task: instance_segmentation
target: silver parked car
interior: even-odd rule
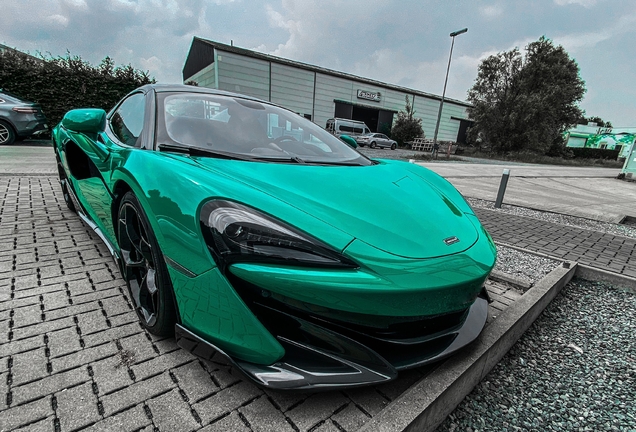
[[[46,118],[40,106],[37,104],[23,100],[13,95],[0,91],[0,145],[8,145],[26,138],[37,132],[43,131],[47,129]]]
[[[381,133],[371,133],[362,135],[356,137],[356,142],[361,146],[368,146],[372,148],[378,147],[383,148],[389,147],[393,150],[395,150],[397,146],[397,142],[391,139],[385,135]]]

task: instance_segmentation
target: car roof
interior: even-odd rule
[[[147,84],[139,88],[147,91],[151,89],[158,93],[169,92],[184,92],[208,94],[221,95],[226,96],[237,97],[262,102],[271,103],[268,101],[242,94],[226,91],[208,88],[182,84]]]
[[[9,102],[18,103],[24,103],[28,104],[32,102],[30,102],[20,98],[17,96],[13,94],[7,92],[0,89],[0,98],[1,98]]]
[[[130,94],[140,90],[144,92],[147,92],[151,90],[157,93],[174,92],[183,92],[205,94],[217,95],[235,98],[239,98],[258,102],[267,104],[281,108],[291,112],[293,111],[276,103],[258,98],[238,93],[208,88],[182,84],[158,84],[150,84],[144,85],[134,90]]]

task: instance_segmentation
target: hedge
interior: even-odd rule
[[[604,149],[594,148],[566,148],[572,152],[575,158],[588,159],[596,159],[617,160],[618,156],[620,153],[622,146],[617,146],[615,150]]]
[[[125,95],[139,86],[155,82],[147,73],[133,68],[131,65],[115,67],[113,60],[108,56],[96,67],[76,56],[71,56],[69,52],[65,57],[34,57],[15,50],[8,49],[0,53],[0,88],[25,100],[40,103],[51,127],[57,124],[68,110],[85,107],[102,108],[108,111]]]

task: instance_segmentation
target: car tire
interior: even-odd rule
[[[16,135],[11,125],[4,121],[0,121],[0,145],[10,145],[14,143]]]
[[[371,148],[376,148],[376,142],[371,142],[369,146]]]
[[[394,143],[391,145],[391,150],[396,150],[397,145]]]
[[[76,214],[77,211],[73,202],[70,196],[69,189],[68,179],[58,157],[56,153],[56,158],[58,161],[58,174],[62,192],[63,194],[63,198],[68,209]]]
[[[173,334],[176,317],[171,280],[162,254],[147,217],[139,201],[131,191],[122,196],[117,213],[117,239],[121,254],[121,266],[122,274],[127,283],[133,306],[143,327],[153,334],[159,336],[168,336]]]

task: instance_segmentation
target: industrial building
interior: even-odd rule
[[[235,92],[270,101],[294,111],[324,127],[328,119],[336,117],[364,121],[372,132],[389,132],[397,113],[405,108],[405,97],[409,98],[415,109],[415,116],[421,118],[426,137],[433,137],[441,96],[357,76],[265,54],[250,50],[195,37],[192,43],[183,68],[183,82],[196,82],[199,86]],[[470,124],[466,110],[470,105],[466,102],[445,98],[438,139],[442,141],[465,142],[466,132]]]

